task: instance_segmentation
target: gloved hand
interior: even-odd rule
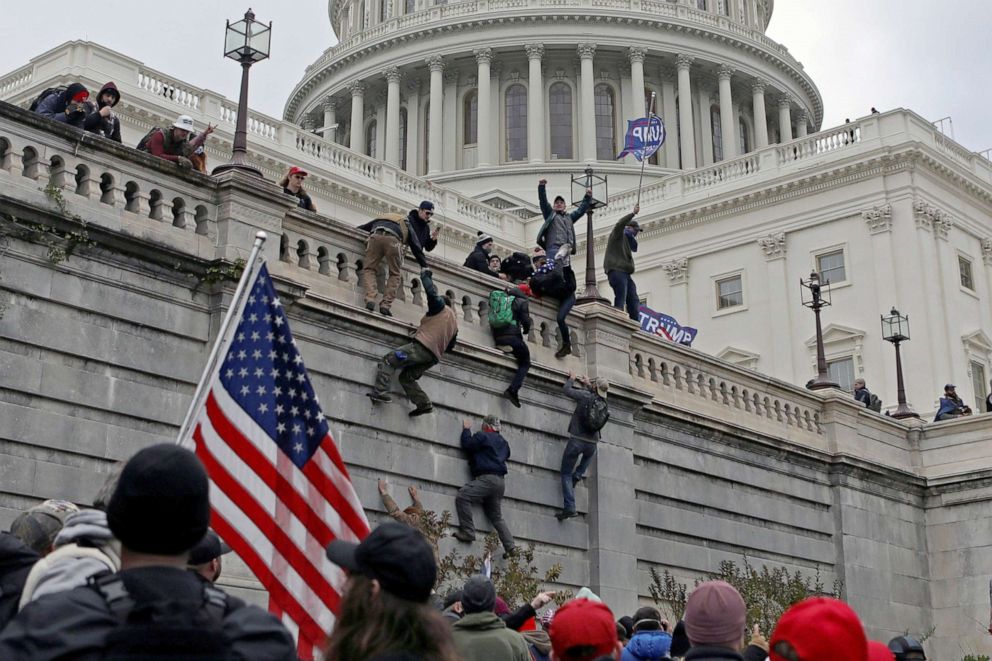
[[[190,159],[184,156],[178,156],[176,162],[178,166],[184,169],[192,169],[192,163]]]

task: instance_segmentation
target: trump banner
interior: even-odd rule
[[[629,154],[633,155],[639,162],[648,158],[656,152],[664,142],[666,135],[665,127],[660,117],[652,115],[634,120],[628,120],[628,127],[625,139],[624,150],[617,156],[617,160]]]
[[[642,305],[639,309],[640,322],[642,331],[658,335],[670,341],[690,347],[695,338],[698,331],[694,328],[680,325],[672,316],[656,312],[647,307]]]

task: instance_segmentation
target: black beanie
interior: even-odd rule
[[[143,553],[169,555],[177,555],[190,550],[203,538],[207,531],[210,515],[208,478],[202,463],[192,452],[172,444],[158,444],[141,450],[130,459],[121,472],[117,486],[107,506],[107,517],[110,530],[126,549]]]
[[[463,587],[461,601],[463,610],[466,615],[479,612],[490,612],[494,610],[497,595],[493,584],[485,575],[477,575],[470,578]]]

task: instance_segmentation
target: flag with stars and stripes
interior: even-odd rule
[[[346,578],[341,569],[326,559],[325,548],[331,540],[361,541],[369,532],[368,522],[329,428],[264,262],[248,282],[231,335],[218,341],[225,342],[192,422],[190,437],[180,441],[194,449],[210,475],[211,525],[221,537],[241,557],[270,594],[270,610],[279,615],[297,637],[300,656],[307,660],[333,626]]]

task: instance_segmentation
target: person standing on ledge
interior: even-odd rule
[[[639,204],[634,207],[632,212],[622,217],[614,227],[608,239],[603,266],[614,294],[614,307],[622,310],[625,306],[629,317],[635,321],[640,321],[639,310],[640,302],[638,296],[636,286],[631,276],[635,269],[632,253],[637,251],[638,246],[636,238],[640,231],[640,227],[634,217],[639,211]]]

